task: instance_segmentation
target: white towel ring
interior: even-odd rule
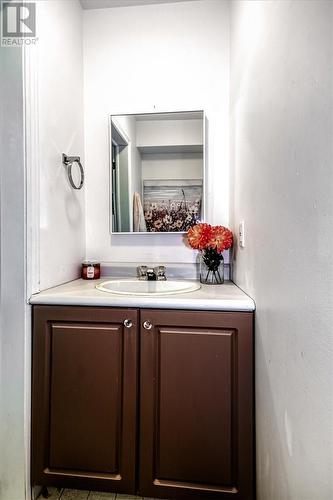
[[[77,190],[81,189],[83,185],[84,181],[84,170],[80,160],[80,156],[67,156],[64,152],[62,155],[62,161],[63,165],[67,168],[67,173],[69,181],[72,187]],[[80,171],[80,182],[78,185],[74,182],[72,174],[72,169],[73,163],[77,163],[79,167]]]

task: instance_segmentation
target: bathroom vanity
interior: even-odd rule
[[[232,283],[213,287],[205,286],[194,292],[165,297],[128,297],[113,295],[95,289],[95,283],[78,280],[33,296],[33,387],[32,410],[32,484],[47,485],[140,494],[145,497],[187,499],[193,498],[250,500],[254,498],[253,301]]]

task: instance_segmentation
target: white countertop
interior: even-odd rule
[[[98,290],[94,287],[98,284],[111,278],[104,277],[98,280],[85,280],[79,279],[44,291],[34,295],[30,299],[30,304],[88,306],[157,308],[178,309],[209,310],[234,311],[252,311],[256,308],[254,301],[233,283],[228,281],[221,285],[202,285],[200,289],[193,292],[163,296],[130,296],[118,295]]]

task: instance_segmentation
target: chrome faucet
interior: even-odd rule
[[[147,271],[148,267],[144,265],[142,265],[137,267],[137,276],[139,280],[147,280]]]
[[[166,270],[165,266],[159,265],[153,268],[143,265],[137,267],[137,275],[139,280],[160,281],[164,281],[167,279],[166,276]]]
[[[163,281],[167,280],[166,274],[166,270],[165,266],[161,265],[159,265],[154,268],[154,269],[157,281]]]

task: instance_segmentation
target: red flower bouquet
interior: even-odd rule
[[[190,228],[187,233],[187,241],[192,248],[200,251],[200,280],[202,283],[213,284],[220,284],[224,282],[224,262],[222,252],[230,248],[233,243],[233,234],[229,229],[223,226],[214,226],[204,223],[200,223]]]

